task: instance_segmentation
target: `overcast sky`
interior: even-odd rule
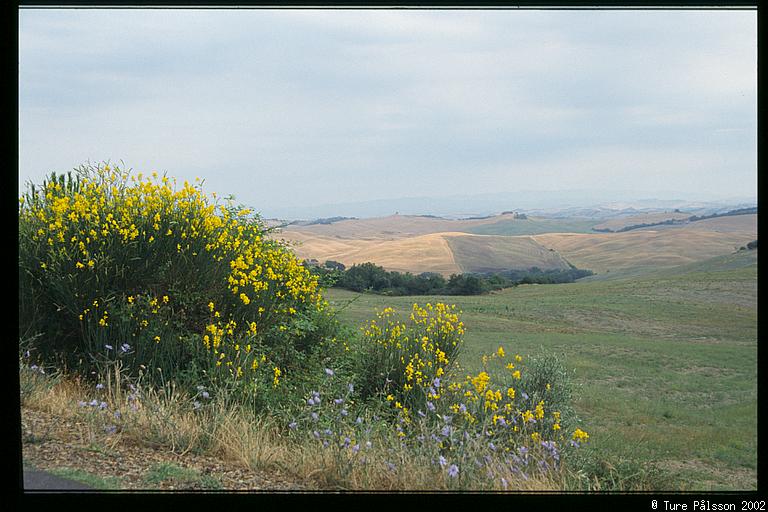
[[[270,216],[285,208],[386,198],[558,189],[635,190],[663,195],[677,191],[702,198],[757,197],[757,11],[367,10],[149,10],[29,9],[19,13],[19,182],[38,181],[51,170],[66,171],[87,161],[122,160],[137,171],[157,170],[182,179],[205,178],[207,191],[228,194]]]

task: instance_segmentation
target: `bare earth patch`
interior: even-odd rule
[[[284,492],[306,490],[310,488],[307,484],[293,481],[282,475],[257,471],[211,457],[192,454],[177,455],[167,450],[138,445],[113,436],[112,441],[93,443],[85,434],[85,426],[70,419],[57,417],[49,413],[24,407],[22,411],[22,450],[24,463],[41,470],[78,470],[107,479],[119,479],[121,489],[136,490],[178,490],[201,489],[200,485],[208,478],[219,482],[221,490]],[[150,485],[145,480],[147,475],[160,464],[171,464],[194,471],[205,478],[187,481],[169,479]]]

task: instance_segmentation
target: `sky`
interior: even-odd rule
[[[19,190],[53,172],[65,172],[88,162],[121,162],[138,172],[157,171],[184,180],[204,179],[204,191],[228,195],[269,217],[314,206],[386,199],[556,190],[633,191],[648,197],[669,198],[674,195],[704,200],[757,197],[757,15],[755,10],[560,10],[110,9],[19,9]]]

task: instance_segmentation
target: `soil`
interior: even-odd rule
[[[82,471],[108,481],[116,482],[119,490],[203,490],[207,489],[246,491],[277,492],[294,492],[311,489],[307,484],[294,481],[284,475],[269,472],[258,471],[212,457],[187,453],[183,455],[173,453],[166,449],[139,445],[116,437],[108,447],[101,443],[95,444],[83,436],[84,427],[71,419],[58,417],[43,411],[22,407],[22,451],[24,466],[45,471],[68,469]],[[168,478],[155,483],[148,483],[146,477],[154,467],[161,463],[170,464],[195,471],[200,478]],[[220,483],[220,487],[209,485],[212,481]]]

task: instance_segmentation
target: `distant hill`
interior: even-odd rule
[[[626,272],[634,269],[671,267],[727,254],[757,239],[757,214],[717,216],[683,224],[658,225],[624,232],[597,233],[592,231],[595,220],[567,218],[563,219],[537,217],[517,218],[511,213],[473,219],[447,219],[434,216],[395,215],[368,219],[344,219],[329,223],[295,224],[286,226],[271,236],[290,242],[299,257],[323,262],[330,259],[348,266],[357,263],[371,262],[390,270],[405,272],[437,272],[445,275],[470,272],[498,272],[510,269],[527,269],[535,266],[544,269],[566,268],[570,265],[602,274],[610,272]],[[662,218],[670,215],[663,212],[655,217],[636,217],[645,219]]]

